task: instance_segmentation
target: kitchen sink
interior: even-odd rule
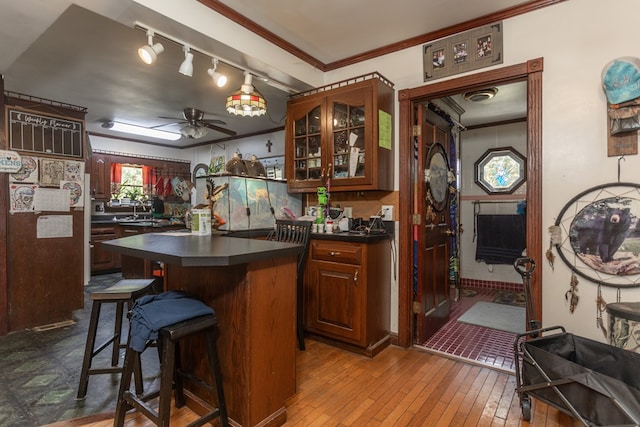
[[[122,218],[118,219],[118,223],[123,224],[139,224],[143,223],[151,225],[155,222],[155,220],[148,218],[147,218],[146,218],[124,217],[126,218]]]

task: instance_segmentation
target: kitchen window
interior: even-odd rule
[[[136,201],[144,202],[149,198],[153,172],[153,168],[149,166],[143,166],[119,163],[112,163],[111,168],[111,193],[112,199],[119,199],[117,200],[128,199],[131,201]]]

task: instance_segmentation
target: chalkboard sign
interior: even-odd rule
[[[83,158],[83,122],[71,119],[45,115],[25,110],[8,108],[8,125],[10,146],[12,150]]]

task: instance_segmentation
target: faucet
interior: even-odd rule
[[[142,208],[142,210],[146,212],[146,207],[143,202],[134,201],[133,206],[133,217],[134,219],[138,219],[138,215],[139,217],[137,210],[138,203],[140,203],[140,205]]]

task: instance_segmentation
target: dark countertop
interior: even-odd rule
[[[370,234],[355,232],[335,232],[333,233],[312,233],[311,237],[312,239],[321,240],[340,241],[362,243],[373,243],[378,241],[391,239],[392,235],[388,233],[370,233]]]
[[[166,232],[141,234],[102,242],[103,248],[124,255],[189,267],[200,266],[229,266],[285,256],[293,255],[297,256],[303,249],[302,245],[262,240],[223,236],[218,234],[203,236],[193,235],[187,232]]]
[[[124,216],[102,215],[94,215],[91,219],[91,226],[101,226],[112,225],[116,226],[137,227],[158,228],[160,229],[169,227],[184,226],[184,222],[174,218],[170,219],[164,218],[153,218],[149,216],[141,216],[136,219],[132,219],[130,215]]]
[[[364,233],[344,232],[336,232],[332,233],[312,233],[311,239],[353,242],[360,243],[371,243],[392,238],[392,234],[386,233],[375,233],[368,234]],[[260,238],[268,236],[272,229],[257,229],[253,230],[246,230],[228,231],[224,232],[226,236],[230,237],[251,238]]]

